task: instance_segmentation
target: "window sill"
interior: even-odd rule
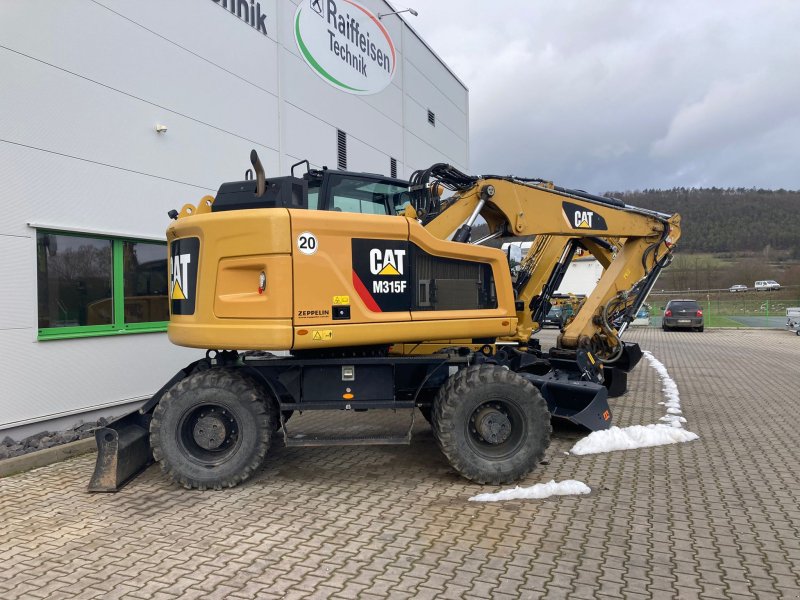
[[[163,333],[167,331],[167,323],[160,324],[138,324],[127,327],[123,329],[109,328],[96,329],[88,327],[83,330],[78,330],[78,328],[70,328],[70,331],[60,331],[57,329],[51,329],[39,330],[37,340],[43,341],[84,338],[93,337],[115,336],[147,333]]]

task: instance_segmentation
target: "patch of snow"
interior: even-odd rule
[[[637,425],[623,428],[612,426],[609,430],[596,431],[576,443],[569,452],[574,455],[582,455],[649,447],[685,442],[698,439],[698,435],[683,429],[680,424],[674,422],[668,425],[664,424]]]
[[[602,431],[595,431],[575,444],[569,452],[574,455],[582,455],[649,447],[692,441],[699,438],[697,434],[684,430],[682,425],[688,421],[682,416],[679,391],[676,383],[670,376],[665,366],[648,351],[644,351],[643,355],[658,374],[661,380],[665,400],[657,404],[664,406],[667,414],[659,419],[660,423],[648,425],[639,425],[623,428],[615,427]]]
[[[568,480],[556,483],[554,479],[549,482],[537,484],[529,487],[521,487],[517,486],[513,489],[509,489],[494,493],[486,493],[477,495],[469,498],[469,501],[478,502],[494,502],[507,500],[528,499],[543,499],[553,496],[576,495],[588,494],[592,491],[587,485],[579,481],[573,480]]]
[[[679,425],[688,422],[684,417],[676,415],[665,415],[658,420],[663,421],[669,423],[679,423]]]

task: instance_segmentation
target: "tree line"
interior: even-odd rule
[[[605,195],[618,198],[631,205],[666,213],[679,212],[682,217],[682,236],[679,244],[681,252],[707,252],[714,253],[763,251],[765,247],[787,251],[794,258],[800,258],[800,191],[747,188],[685,188],[681,187],[663,190],[654,189],[620,192],[609,192]]]

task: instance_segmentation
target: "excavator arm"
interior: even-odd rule
[[[502,236],[537,236],[521,265],[514,289],[518,321],[517,332],[508,339],[525,346],[551,305],[549,299],[558,287],[577,249],[581,248],[595,257],[604,268],[603,274],[579,311],[563,330],[558,342],[558,348],[569,350],[588,349],[604,361],[613,362],[623,350],[620,336],[645,300],[661,271],[672,260],[672,249],[680,236],[680,214],[668,215],[627,205],[621,201],[558,187],[546,181],[492,176],[477,178],[468,176],[447,165],[435,165],[430,170],[416,173],[412,180],[415,211],[427,230],[436,237],[469,242],[472,227],[479,216],[487,223],[491,234],[484,239]],[[457,192],[444,201],[434,197],[440,184]]]

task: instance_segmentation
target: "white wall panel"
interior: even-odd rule
[[[266,138],[266,132],[253,115],[275,114],[269,110],[276,102],[275,43],[262,35],[258,48],[250,49],[254,65],[266,65],[265,71],[271,74],[270,94],[222,70],[88,0],[70,0],[63,2],[47,1],[48,9],[35,11],[36,27],[21,27],[17,25],[31,18],[31,4],[20,0],[11,0],[0,7],[0,36],[4,46],[134,96],[242,136],[261,141]],[[217,19],[212,23],[226,31],[236,25],[251,29],[234,18]],[[236,34],[228,31],[229,39],[238,39]],[[210,9],[220,10],[209,1]],[[142,123],[151,127],[154,123]]]
[[[467,165],[442,151],[428,144],[419,138],[408,132],[405,135],[406,143],[406,164],[408,172],[428,167],[437,162],[446,162],[451,164],[461,170],[467,171]]]
[[[292,132],[285,139],[285,152],[293,157],[300,157],[296,160],[307,159],[316,167],[326,166],[336,169],[337,159],[337,146],[336,127],[324,122],[315,116],[290,105],[286,105],[284,112],[284,121],[287,132]],[[308,142],[313,139],[313,143]]]
[[[389,155],[383,152],[376,151],[371,147],[364,144],[356,139],[348,138],[348,171],[375,173],[385,175],[390,174],[390,166]]]
[[[414,33],[409,32],[405,35],[404,44],[404,60],[411,62],[420,72],[424,73],[431,84],[437,86],[447,98],[451,99],[453,107],[466,114],[468,102],[468,91],[427,48]]]
[[[0,282],[2,282],[0,297],[0,330],[16,328],[29,328],[36,325],[36,278],[35,243],[31,237],[23,237],[0,235]]]
[[[35,330],[0,330],[0,364],[4,365],[0,377],[0,385],[3,391],[0,395],[0,429],[32,421],[117,404],[152,395],[180,369],[190,362],[202,357],[201,351],[177,347],[170,344],[165,334],[140,334],[42,342],[35,342]]]
[[[60,227],[115,232],[132,236],[163,236],[167,226],[166,212],[173,208],[179,209],[184,203],[191,202],[196,204],[203,195],[216,192],[140,174],[102,166],[49,153],[0,142],[0,179],[3,183],[4,218],[0,220],[0,233],[28,237],[33,233],[26,223],[37,223]],[[246,168],[248,148],[243,144],[236,161],[226,159],[220,164],[208,162],[209,180],[221,181],[241,172]]]
[[[0,97],[0,138],[60,153],[124,167],[130,169],[214,189],[219,181],[209,177],[208,163],[230,160],[256,144],[179,116],[165,114],[162,110],[21,57],[0,50],[0,71],[25,81],[25,85],[9,86]],[[164,134],[157,134],[152,127],[157,122],[166,123],[170,129]],[[52,89],[59,89],[60,109],[53,110]],[[277,139],[277,119],[273,116],[270,120],[271,139]],[[19,107],[24,107],[25,119],[19,119]],[[272,114],[278,113],[274,102]],[[244,170],[236,169],[237,176]]]
[[[222,7],[222,2],[216,4],[208,0],[168,0],[170,9],[166,11],[165,0],[97,0],[99,4],[152,31],[152,35],[159,35],[253,84],[274,92],[276,84],[275,71],[271,67],[276,59],[277,22],[276,15],[277,0],[257,0],[261,6],[261,12],[266,14],[267,37],[259,32]],[[285,0],[280,0],[280,4],[285,4]]]
[[[427,121],[427,109],[410,98],[406,96],[406,125],[405,132],[407,141],[410,137],[416,138],[433,148],[442,156],[447,157],[447,161],[464,170],[468,169],[467,160],[467,152],[465,142],[454,134],[452,130],[438,124],[434,126]],[[406,147],[406,161],[413,164],[413,155],[408,152],[410,148]]]
[[[405,88],[407,97],[411,98],[424,108],[432,110],[436,116],[436,127],[442,125],[448,128],[465,144],[468,137],[468,124],[466,114],[460,110],[453,108],[453,103],[442,92],[439,88],[431,84],[428,80],[413,64],[409,64],[406,70]],[[427,123],[427,114],[424,122]]]
[[[0,143],[0,178],[4,185],[4,219],[0,220],[0,234],[31,235],[28,223],[42,224],[58,228],[75,228],[137,236],[163,236],[167,226],[167,211],[187,203],[195,204],[206,194],[214,194],[216,189],[203,189],[140,174],[93,164],[31,149]],[[250,145],[241,142],[234,152],[203,163],[210,170],[207,179],[218,182],[242,178],[247,167]],[[261,152],[267,172],[277,173],[277,154]]]
[[[340,129],[374,147],[400,154],[402,149],[401,102],[402,97],[400,90],[391,86],[380,93],[392,97],[394,117],[390,119],[373,107],[354,96],[354,102],[342,103],[342,93],[315,76],[300,58],[286,54],[287,69],[283,94],[286,102],[301,109],[336,128]],[[298,135],[288,127],[285,135]],[[306,76],[294,76],[297,70]],[[305,75],[306,70],[310,76]]]

